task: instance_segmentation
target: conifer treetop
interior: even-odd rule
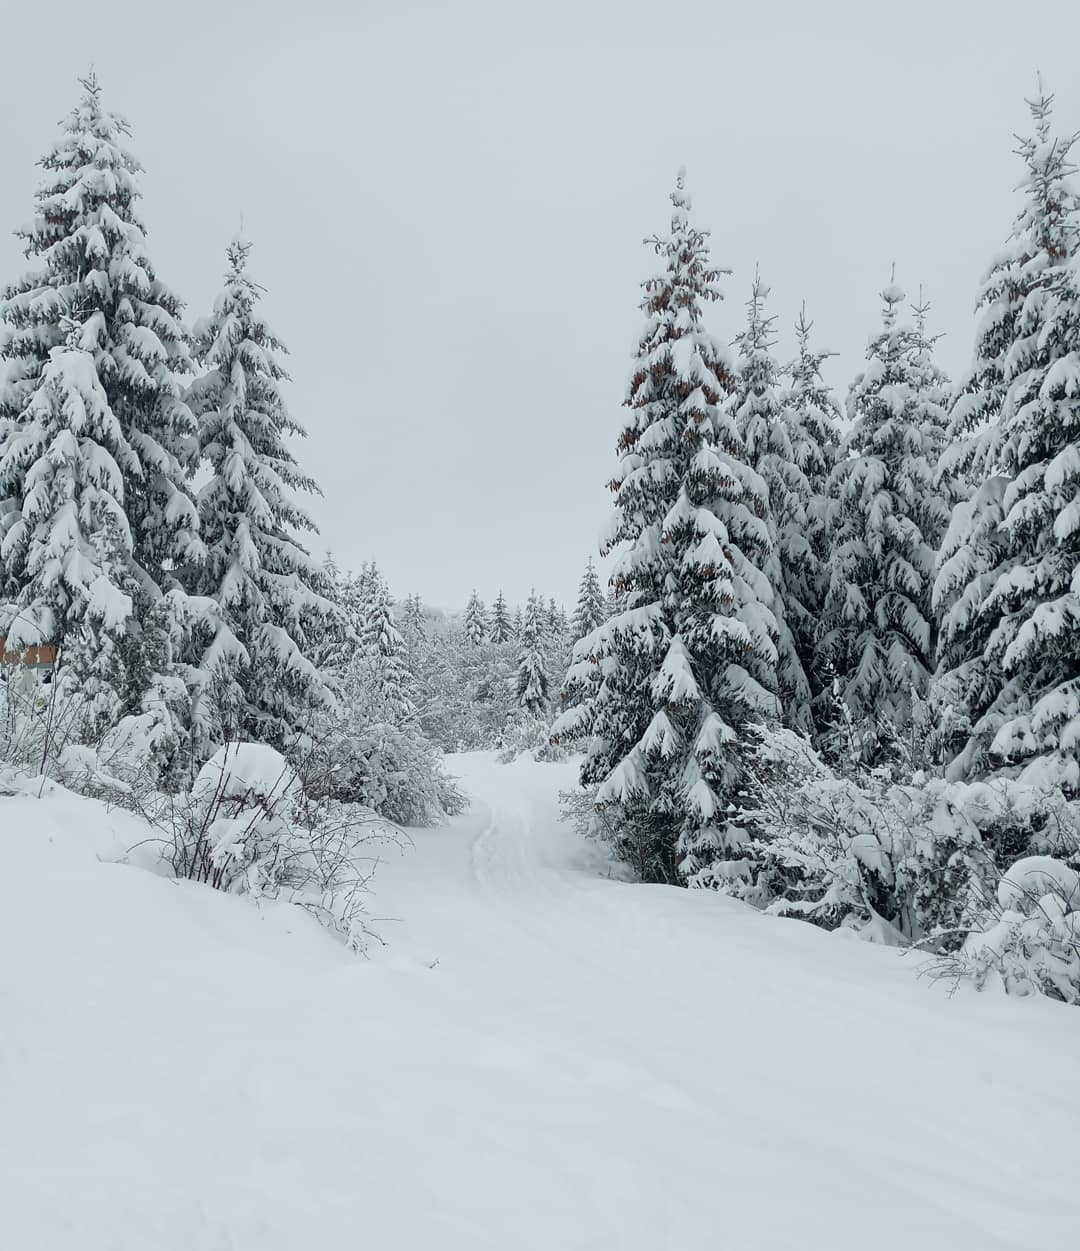
[[[0,413],[11,419],[21,415],[54,348],[65,341],[64,318],[75,317],[81,328],[79,346],[92,355],[97,374],[138,464],[126,473],[128,513],[134,536],[134,556],[143,584],[165,590],[173,583],[168,570],[201,557],[196,511],[184,475],[196,447],[193,417],[182,400],[179,378],[191,368],[181,302],[159,279],[148,254],[144,227],[137,214],[141,165],[124,144],[131,132],[125,119],[103,108],[99,82],[93,74],[82,81],[83,96],[62,125],[61,135],[41,162],[46,175],[36,195],[35,219],[20,231],[27,254],[38,266],[6,290],[1,315],[7,327],[0,352],[11,364],[0,398]],[[3,483],[0,495],[18,494],[18,484]]]
[[[262,291],[246,273],[251,244],[236,239],[228,248],[226,282],[210,316],[196,326],[195,343],[204,372],[189,388],[189,402],[199,417],[200,448],[209,477],[197,494],[207,557],[191,574],[204,593],[221,603],[227,622],[246,651],[250,662],[237,678],[243,722],[275,743],[287,741],[305,707],[333,707],[333,697],[313,661],[322,624],[339,616],[340,610],[319,592],[323,571],[298,540],[299,531],[317,531],[313,521],[296,499],[296,492],[318,493],[316,483],[300,470],[286,439],[304,431],[288,410],[280,385],[287,376],[275,356],[282,348],[256,308]],[[371,603],[382,581],[372,566],[344,594]],[[344,605],[347,615],[363,619],[359,606]]]
[[[1026,101],[1032,118],[1034,135],[1017,136],[1016,152],[1026,169],[1016,189],[1024,195],[1006,246],[985,273],[977,301],[976,339],[972,363],[961,385],[949,416],[952,443],[943,460],[942,473],[968,473],[977,482],[1005,467],[995,431],[996,418],[1010,405],[1010,385],[1026,370],[1029,359],[1038,352],[1037,328],[1059,271],[1076,255],[1080,241],[1080,199],[1071,181],[1078,170],[1071,156],[1080,132],[1062,136],[1052,134],[1053,96],[1045,92],[1040,81],[1037,95]],[[976,440],[963,437],[975,433]]]

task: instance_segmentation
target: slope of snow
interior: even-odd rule
[[[1063,1245],[1080,1225],[1075,1157],[1080,1135],[1080,1012],[1041,1001],[946,993],[917,976],[916,961],[795,922],[770,919],[711,895],[625,885],[606,876],[601,856],[556,820],[558,790],[572,784],[571,765],[498,764],[485,755],[452,758],[476,804],[446,829],[416,832],[415,847],[380,867],[371,912],[388,945],[353,958],[294,908],[254,906],[107,859],[142,833],[131,819],[69,796],[0,796],[0,1244],[24,1251],[272,1251],[342,1245],[411,1251],[876,1251],[990,1251]]]

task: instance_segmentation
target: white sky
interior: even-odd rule
[[[728,340],[739,330],[755,262],[770,285],[784,355],[791,346],[790,324],[804,297],[822,345],[838,350],[829,378],[842,389],[859,366],[892,261],[911,296],[924,284],[945,367],[957,373],[969,357],[977,279],[1009,231],[1020,169],[1011,135],[1025,129],[1037,69],[1056,96],[1060,130],[1080,129],[1080,1],[957,0],[649,3],[552,0],[526,7],[511,0],[288,4],[267,0],[171,3],[53,0],[3,13],[5,110],[0,118],[0,276],[24,268],[12,230],[30,217],[40,158],[79,92],[74,80],[93,62],[108,106],[129,116],[135,150],[146,166],[144,215],[158,272],[201,316],[217,293],[225,244],[241,223],[255,245],[251,272],[267,287],[266,316],[291,349],[289,402],[312,436],[296,450],[326,495],[313,506],[326,546],[347,566],[375,556],[397,592],[459,607],[472,589],[522,600],[531,585],[572,603],[581,568],[606,519],[623,390],[640,317],[638,284],[655,266],[640,240],[667,227],[673,173],[685,163],[698,224],[711,230],[715,260],[736,270],[710,328]]]

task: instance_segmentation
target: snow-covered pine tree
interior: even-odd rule
[[[1052,98],[1041,91],[1029,104],[1035,135],[1020,140],[1017,151],[1025,165],[1024,200],[1006,251],[992,266],[981,289],[974,364],[951,413],[952,444],[942,462],[942,475],[966,475],[974,493],[954,514],[952,541],[939,577],[947,649],[942,652],[942,680],[962,703],[959,720],[971,730],[950,770],[954,776],[977,776],[995,768],[1032,766],[1038,779],[1079,791],[1080,695],[1076,656],[1080,655],[1080,364],[1080,202],[1071,180],[1076,171],[1070,153],[1080,135],[1058,136],[1052,130]]]
[[[131,132],[125,120],[103,109],[97,80],[92,74],[82,82],[83,98],[63,124],[63,134],[41,162],[45,174],[32,223],[20,232],[27,255],[39,266],[6,290],[0,315],[7,326],[0,353],[10,366],[0,397],[0,423],[6,428],[5,443],[16,437],[54,349],[63,346],[65,317],[72,316],[81,323],[80,345],[89,355],[122,438],[133,454],[117,462],[123,479],[124,508],[131,537],[131,591],[135,597],[122,696],[125,708],[139,707],[152,666],[174,667],[169,641],[173,633],[166,609],[177,600],[175,569],[201,560],[197,513],[185,478],[194,444],[194,425],[177,377],[191,367],[179,301],[158,278],[147,251],[145,233],[137,214],[141,166],[123,144]],[[0,524],[8,531],[16,522],[29,465],[13,458],[0,482]]]
[[[490,639],[493,644],[500,645],[510,642],[513,637],[513,628],[509,610],[502,591],[500,590],[492,607],[490,625]]]
[[[0,475],[23,482],[24,497],[0,552],[18,592],[0,627],[12,649],[19,650],[53,640],[65,639],[65,660],[84,680],[83,687],[95,723],[106,724],[120,713],[125,695],[122,659],[129,648],[128,633],[135,591],[131,570],[131,535],[124,509],[124,473],[137,461],[121,430],[99,380],[92,355],[79,346],[84,327],[71,320],[65,345],[51,349],[50,357],[5,448]]]
[[[236,240],[228,247],[225,285],[211,315],[195,326],[195,342],[203,372],[190,388],[188,401],[198,418],[201,459],[210,476],[197,495],[206,556],[188,575],[201,591],[220,604],[227,624],[246,651],[247,663],[231,667],[230,707],[223,713],[243,734],[278,746],[291,745],[310,725],[312,712],[333,706],[333,695],[311,657],[318,626],[335,615],[335,606],[316,590],[319,567],[297,539],[298,532],[317,528],[295,499],[296,492],[318,492],[315,482],[300,470],[286,440],[305,433],[289,412],[279,385],[288,377],[275,355],[285,350],[258,313],[260,289],[246,273],[250,244]]]
[[[906,296],[893,281],[883,292],[883,326],[867,348],[868,365],[849,388],[848,410],[853,426],[846,442],[847,456],[836,465],[828,484],[834,511],[834,540],[819,645],[819,665],[832,664],[844,702],[857,722],[884,722],[896,729],[910,722],[913,694],[925,697],[934,650],[931,597],[936,551],[947,521],[947,507],[933,480],[943,426],[943,378],[928,358],[931,343],[917,325],[898,323],[897,311]]]
[[[599,626],[606,620],[607,608],[604,595],[591,555],[580,582],[577,604],[571,622],[572,641],[576,643]]]
[[[523,610],[521,606],[517,605],[513,610],[511,617],[511,636],[513,640],[517,640],[521,638],[524,620]]]
[[[406,663],[405,644],[395,620],[390,593],[384,581],[380,577],[373,584],[373,597],[369,606],[363,632],[363,681],[367,697],[365,710],[372,719],[400,726],[413,720],[416,710],[413,694],[414,678]]]
[[[794,327],[799,354],[786,370],[790,383],[785,397],[793,430],[793,447],[796,462],[810,485],[813,498],[819,501],[826,497],[829,474],[842,455],[842,412],[834,394],[822,377],[822,364],[835,353],[811,349],[810,339],[814,324],[807,316],[804,303]]]
[[[400,627],[405,646],[405,657],[409,670],[419,688],[427,652],[428,636],[428,628],[420,595],[416,593],[406,596],[401,606]]]
[[[405,599],[402,623],[403,630],[419,644],[426,642],[427,638],[427,624],[425,618],[422,599],[417,592]]]
[[[377,654],[380,650],[380,640],[384,617],[381,605],[393,603],[387,582],[374,561],[361,566],[361,573],[352,580],[352,600],[358,623],[358,637],[362,650],[367,654]]]
[[[471,646],[478,647],[482,645],[488,636],[489,627],[487,610],[474,588],[466,607],[464,617],[464,630],[465,636]]]
[[[911,306],[913,331],[911,346],[911,366],[914,386],[920,399],[930,455],[933,459],[935,493],[931,498],[942,501],[933,506],[933,522],[928,522],[928,533],[936,536],[940,544],[952,505],[969,494],[964,484],[943,478],[936,472],[947,447],[950,421],[949,411],[956,394],[955,386],[936,360],[934,349],[940,335],[927,335],[927,322],[931,306],[920,286],[918,303]],[[942,504],[944,508],[944,523],[942,519]]]
[[[822,363],[833,353],[811,349],[812,322],[807,317],[804,303],[795,326],[798,354],[786,370],[790,382],[783,399],[795,464],[808,484],[809,492],[806,508],[806,537],[810,553],[804,569],[788,569],[797,602],[809,607],[809,616],[787,615],[810,687],[816,719],[828,699],[829,678],[817,670],[817,633],[828,580],[828,564],[832,539],[828,478],[841,457],[842,415],[833,392],[825,382],[821,372]]]
[[[1047,307],[1062,272],[1078,251],[1077,193],[1070,180],[1075,170],[1070,154],[1078,136],[1056,136],[1052,130],[1053,97],[1044,93],[1040,82],[1039,95],[1027,102],[1035,128],[1035,136],[1019,137],[1016,152],[1026,167],[1019,189],[1025,196],[1006,245],[985,274],[976,304],[978,317],[972,365],[958,388],[949,416],[950,445],[940,467],[942,475],[967,474],[973,487],[995,472],[1003,457],[1002,441],[1006,438],[999,421],[1008,393],[1025,369],[1028,359],[1039,350],[1040,313]]]
[[[733,363],[727,350],[704,327],[704,305],[721,297],[720,271],[711,264],[705,235],[688,222],[689,201],[681,173],[672,198],[671,235],[649,240],[665,267],[645,282],[642,307],[647,317],[625,403],[628,413],[618,444],[619,466],[611,485],[617,501],[606,551],[619,550],[611,580],[619,595],[617,614],[576,645],[573,664],[600,675],[594,680],[581,675],[582,700],[558,718],[553,735],[589,738],[581,779],[584,786],[598,785],[597,799],[617,851],[644,878],[723,887],[751,876],[746,837],[729,815],[741,785],[740,742],[747,723],[775,715],[775,622],[768,606],[773,594],[760,567],[769,554],[766,487],[750,466],[730,408]]]
[[[946,762],[946,776],[955,781],[982,776],[994,768],[986,753],[991,739],[983,725],[979,735],[972,734],[1002,688],[1001,666],[984,655],[996,622],[979,609],[1003,570],[1006,546],[1001,524],[1004,518],[1003,502],[1008,480],[1000,475],[987,478],[968,498],[956,502],[938,556],[932,601],[938,630],[937,667],[931,687],[935,722],[931,746],[935,756]]]
[[[592,557],[590,556],[580,582],[577,605],[569,626],[570,653],[560,694],[559,706],[564,719],[569,720],[567,714],[576,706],[594,697],[597,691],[599,678],[599,666],[594,663],[591,655],[577,654],[577,645],[590,636],[608,619],[609,601],[602,590]],[[564,730],[561,737],[564,743],[569,742],[573,736]]]
[[[534,590],[529,595],[519,638],[521,654],[515,681],[515,692],[518,704],[530,714],[541,716],[547,708],[549,685],[544,652],[547,635],[546,612],[543,602]]]
[[[738,350],[735,392],[731,401],[737,426],[746,446],[747,462],[764,479],[769,501],[767,520],[771,549],[763,570],[774,593],[771,606],[777,627],[777,682],[784,724],[808,736],[812,734],[811,690],[804,666],[806,657],[798,642],[811,640],[816,624],[814,553],[808,540],[811,485],[799,464],[793,439],[793,430],[780,385],[780,370],[772,351],[774,318],[764,315],[768,289],[755,272],[746,328],[737,338]]]
[[[307,626],[309,657],[318,669],[332,681],[337,681],[345,671],[359,635],[360,623],[352,603],[352,576],[341,570],[333,555],[328,553],[312,577],[311,587],[320,597],[334,606],[334,612],[311,618]]]

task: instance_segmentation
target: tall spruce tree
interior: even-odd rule
[[[390,593],[384,581],[380,577],[373,589],[373,596],[369,605],[363,633],[363,678],[367,700],[367,712],[374,719],[400,726],[413,720],[416,711],[413,695],[414,680],[406,662],[405,643],[396,624]]]
[[[646,321],[626,399],[628,414],[618,443],[619,465],[612,483],[616,506],[607,550],[619,549],[611,580],[619,595],[617,614],[576,645],[569,682],[581,684],[582,700],[561,716],[552,733],[590,740],[581,782],[598,785],[597,803],[608,815],[617,851],[646,878],[713,886],[743,884],[750,872],[747,835],[730,816],[743,778],[738,749],[747,724],[775,714],[776,624],[769,607],[773,593],[761,568],[770,551],[766,489],[749,465],[731,405],[733,363],[727,350],[704,327],[704,306],[720,297],[720,270],[710,263],[705,233],[690,225],[688,200],[681,173],[672,198],[671,234],[648,241],[662,259],[664,271],[643,283]]]
[[[405,631],[414,638],[417,644],[423,644],[427,639],[427,628],[422,599],[417,592],[405,599],[402,624]]]
[[[851,385],[847,408],[853,426],[847,441],[847,455],[835,468],[828,484],[835,509],[835,530],[820,642],[821,656],[835,668],[843,701],[856,721],[885,721],[894,728],[909,724],[913,696],[926,696],[934,649],[931,597],[936,551],[948,519],[944,498],[933,482],[944,422],[942,377],[929,360],[930,342],[917,324],[899,323],[897,314],[905,293],[893,282],[883,292],[882,329],[867,346],[868,365]]]
[[[401,623],[401,631],[405,644],[405,657],[410,672],[418,682],[427,652],[428,636],[428,628],[421,597],[417,592],[406,597],[402,606]]]
[[[970,729],[951,771],[958,776],[976,776],[998,768],[1031,766],[1039,777],[1080,791],[1077,751],[1080,741],[1080,507],[1080,199],[1070,180],[1076,171],[1070,154],[1080,135],[1055,136],[1052,126],[1052,98],[1041,91],[1029,104],[1035,135],[1019,140],[1017,151],[1024,163],[1023,202],[1006,251],[992,266],[981,289],[974,364],[951,413],[954,441],[942,463],[942,474],[966,475],[974,494],[954,515],[951,541],[939,574],[939,596],[943,609],[942,680],[961,706],[960,724]]]
[[[799,354],[786,369],[790,381],[786,396],[789,418],[795,430],[793,448],[796,463],[805,476],[811,488],[812,497],[820,501],[826,496],[829,475],[842,454],[842,414],[835,396],[822,377],[822,364],[835,353],[812,349],[810,341],[814,323],[806,317],[805,303],[794,326]]]
[[[226,283],[211,315],[194,328],[198,357],[205,372],[192,384],[188,399],[199,420],[200,452],[210,476],[197,494],[206,556],[189,574],[200,590],[220,604],[227,624],[246,652],[246,664],[232,666],[229,711],[240,731],[274,744],[290,744],[309,724],[313,711],[333,706],[333,696],[312,658],[318,624],[335,615],[335,606],[317,591],[319,567],[297,539],[298,532],[317,529],[295,498],[296,492],[317,493],[316,483],[300,470],[287,443],[288,436],[305,434],[288,410],[279,385],[288,377],[276,358],[284,349],[258,313],[260,289],[246,273],[250,244],[238,241],[228,246]]]
[[[138,214],[140,165],[123,144],[130,132],[125,120],[103,109],[99,85],[93,75],[82,81],[83,98],[63,124],[63,134],[41,162],[45,173],[32,223],[19,233],[34,267],[5,293],[0,315],[6,324],[0,354],[8,363],[6,382],[0,392],[0,530],[27,536],[32,528],[18,524],[27,493],[26,427],[36,421],[30,410],[54,350],[64,346],[67,319],[79,323],[78,348],[89,356],[108,409],[117,425],[119,442],[130,452],[117,459],[130,546],[124,587],[132,602],[122,638],[110,627],[113,644],[93,659],[99,670],[107,653],[108,686],[121,702],[109,715],[155,708],[159,722],[170,722],[206,682],[206,675],[180,663],[177,649],[193,630],[215,630],[213,605],[183,596],[175,572],[202,559],[197,514],[185,477],[194,447],[194,420],[182,400],[179,377],[191,367],[179,301],[156,276]],[[18,564],[26,559],[17,536],[6,548],[4,583],[8,594],[20,592]],[[76,639],[64,639],[70,660],[77,660]],[[3,455],[15,441],[23,448],[22,456]],[[188,697],[175,684],[180,675],[189,685]],[[71,621],[63,618],[55,626],[65,630]]]
[[[811,691],[805,668],[805,646],[815,630],[814,554],[809,541],[810,484],[797,459],[793,426],[780,384],[780,370],[772,351],[774,318],[764,315],[768,289],[756,273],[748,308],[748,327],[737,337],[738,353],[735,394],[732,401],[738,428],[746,444],[748,463],[764,481],[769,501],[767,520],[771,549],[763,570],[774,592],[772,607],[777,627],[777,680],[784,724],[807,735],[812,734]]]
[[[605,599],[592,557],[590,556],[580,582],[577,604],[571,622],[572,641],[576,643],[602,624],[607,616]]]
[[[490,624],[490,638],[492,643],[499,645],[509,642],[513,637],[513,628],[509,610],[502,591],[500,589],[492,608]]]
[[[545,657],[545,646],[548,635],[545,605],[534,589],[530,594],[526,607],[519,639],[521,654],[515,681],[515,693],[518,704],[528,712],[537,716],[542,715],[547,708],[549,693],[549,682]]]
[[[591,555],[579,585],[578,601],[570,626],[571,649],[560,694],[560,713],[563,726],[569,722],[571,710],[595,698],[599,683],[599,667],[590,650],[578,647],[586,638],[595,637],[598,630],[608,618],[609,603],[602,590]],[[565,743],[571,741],[574,736],[565,727],[560,736]]]
[[[465,636],[471,646],[478,647],[482,645],[488,636],[489,628],[487,610],[474,589],[467,604],[464,617],[464,630]]]
[[[544,645],[547,641],[547,625],[543,599],[533,590],[529,596],[518,641],[521,646],[521,658],[514,684],[514,692],[521,707],[538,718],[546,711],[548,702],[548,687],[547,664],[544,654]]]
[[[5,448],[0,474],[23,481],[23,497],[0,551],[17,592],[0,627],[11,649],[18,650],[56,639],[66,640],[67,658],[87,677],[86,691],[101,718],[115,717],[124,704],[123,678],[113,662],[124,653],[135,588],[131,573],[132,538],[124,508],[124,470],[137,462],[108,403],[91,354],[80,347],[83,326],[71,320],[66,345],[54,349]]]
[[[828,565],[834,536],[827,480],[841,458],[842,414],[834,395],[821,374],[822,365],[833,353],[812,349],[810,339],[813,326],[803,305],[795,325],[798,354],[787,370],[789,382],[784,401],[792,445],[794,463],[807,483],[806,522],[807,559],[803,568],[788,568],[796,601],[808,609],[808,614],[789,614],[789,622],[810,688],[816,723],[828,699],[828,679],[817,667],[817,635],[828,582]]]
[[[131,130],[122,118],[103,109],[99,84],[93,75],[82,81],[83,97],[63,125],[63,135],[41,162],[45,175],[32,224],[20,232],[28,255],[39,266],[6,291],[1,315],[9,327],[1,352],[11,363],[0,403],[0,413],[18,424],[53,349],[64,342],[63,318],[72,314],[82,325],[80,344],[91,355],[109,406],[136,458],[123,464],[125,509],[131,531],[134,562],[140,575],[140,594],[152,600],[175,583],[172,570],[200,555],[197,513],[184,476],[195,447],[193,418],[183,401],[178,375],[190,371],[190,358],[178,298],[162,284],[148,255],[144,228],[138,216],[140,164],[123,144]],[[17,477],[0,483],[0,496],[21,499],[21,484]]]

